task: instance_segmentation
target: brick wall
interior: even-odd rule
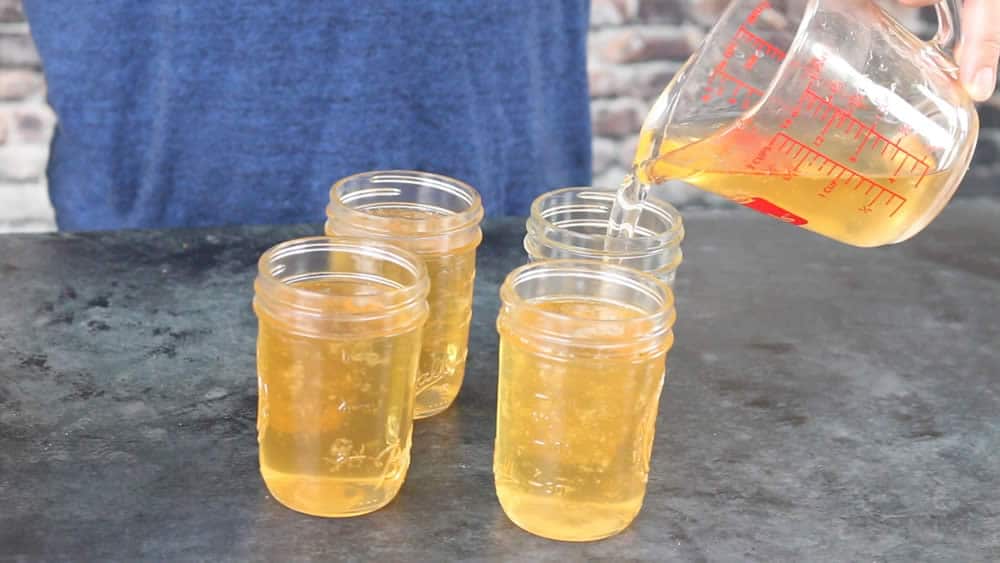
[[[589,44],[589,72],[593,104],[595,185],[615,187],[626,172],[635,147],[635,136],[649,107],[676,70],[696,46],[721,9],[727,4],[726,0],[592,0],[592,31]],[[45,87],[39,60],[31,41],[19,0],[0,0],[0,232],[47,230],[54,228],[51,208],[48,201],[44,174],[55,116],[45,103]],[[1000,175],[1000,95],[981,107],[983,130],[973,165],[959,195],[1000,194],[993,184]],[[721,199],[680,184],[666,187],[664,195],[679,206],[722,205]],[[934,20],[911,11],[897,10],[897,15],[913,29],[926,34]]]
[[[33,46],[20,4],[20,0],[0,0],[0,231],[38,231],[54,229],[53,214],[48,200],[45,177],[49,143],[55,123],[55,116],[45,103],[45,86],[38,55]]]

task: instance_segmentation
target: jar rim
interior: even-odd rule
[[[257,296],[266,301],[296,310],[300,314],[316,319],[336,319],[356,321],[384,318],[415,306],[425,305],[430,286],[428,274],[423,261],[414,253],[387,242],[354,237],[311,236],[284,241],[271,247],[262,254],[258,261],[258,273],[255,283]],[[333,295],[297,286],[297,282],[308,278],[298,278],[292,282],[278,278],[282,270],[271,266],[274,261],[291,255],[304,254],[309,252],[336,252],[365,256],[393,263],[407,271],[412,278],[412,282],[404,283],[380,277],[380,291],[369,294],[344,296]],[[346,305],[367,298],[378,299],[380,306],[379,310],[369,312],[353,311]],[[332,272],[317,272],[319,279]],[[366,274],[358,272],[355,278],[364,279]]]
[[[526,226],[529,234],[543,240],[547,246],[579,254],[586,254],[591,250],[595,256],[625,258],[640,257],[679,246],[684,236],[683,220],[679,211],[667,201],[651,196],[644,201],[644,212],[652,211],[670,227],[658,234],[637,236],[621,239],[612,249],[603,244],[611,238],[603,234],[582,233],[552,222],[547,216],[555,214],[542,208],[548,200],[568,194],[576,194],[582,199],[591,199],[600,204],[607,203],[613,204],[617,190],[598,187],[576,186],[557,189],[541,194],[533,200]],[[554,239],[546,234],[549,230],[563,233],[570,243]],[[607,214],[610,215],[611,208],[607,207]]]
[[[326,209],[327,218],[331,221],[338,212],[346,214],[353,223],[374,236],[386,235],[405,236],[410,239],[425,239],[436,238],[478,227],[484,216],[484,210],[481,197],[477,190],[467,183],[444,175],[416,170],[395,169],[363,172],[344,177],[333,184],[329,193],[329,203]],[[381,183],[390,184],[395,183],[416,184],[445,192],[465,203],[466,207],[459,211],[423,217],[418,219],[377,215],[350,205],[352,198],[346,192],[349,187],[360,183],[376,187]],[[379,191],[392,190],[392,186],[386,186]]]
[[[654,300],[659,306],[656,311],[645,311],[643,315],[627,319],[585,319],[590,326],[608,326],[612,324],[621,326],[651,328],[640,340],[658,340],[671,332],[676,316],[674,294],[669,285],[654,276],[631,267],[579,259],[557,259],[539,261],[520,266],[509,273],[500,288],[501,318],[506,310],[516,307],[530,308],[533,314],[542,319],[548,319],[562,323],[583,321],[578,317],[545,310],[532,303],[532,299],[523,296],[514,288],[518,284],[542,276],[546,272],[575,273],[584,277],[602,277],[639,291]],[[543,329],[538,329],[550,339],[571,340],[582,343],[588,338],[570,338],[563,334],[548,333]],[[595,341],[601,341],[599,336]]]

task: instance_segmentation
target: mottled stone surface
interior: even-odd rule
[[[398,500],[370,516],[326,521],[293,513],[269,498],[256,469],[254,344],[255,322],[250,306],[255,259],[266,246],[319,227],[54,235],[6,235],[0,243],[0,560],[273,560],[330,559],[442,561],[456,559],[770,561],[804,560],[983,561],[1000,558],[1000,204],[965,200],[950,207],[927,231],[908,243],[871,251],[849,248],[742,211],[691,214],[678,288],[680,318],[660,415],[646,506],[632,527],[617,537],[592,544],[566,544],[533,537],[507,521],[495,499],[491,471],[496,392],[496,292],[503,275],[522,261],[520,220],[489,223],[482,251],[467,384],[452,410],[416,425],[412,467]]]

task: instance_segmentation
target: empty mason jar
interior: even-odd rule
[[[653,275],[670,285],[674,282],[677,269],[682,260],[681,243],[685,234],[680,213],[670,204],[652,197],[646,199],[634,237],[614,238],[607,236],[609,215],[615,199],[616,191],[586,187],[571,187],[548,192],[535,199],[531,207],[524,246],[531,260],[572,258],[596,260],[628,266]]]
[[[413,253],[379,242],[342,238],[316,237],[287,241],[266,251],[260,259],[253,306],[259,319],[257,350],[259,393],[258,428],[260,472],[272,496],[287,507],[312,515],[331,517],[355,516],[376,510],[392,500],[404,482],[410,460],[414,396],[422,326],[426,319],[429,281],[423,263]]]
[[[498,408],[494,469],[496,492],[507,517],[525,530],[547,538],[570,541],[586,541],[608,537],[626,528],[639,512],[645,493],[659,398],[664,378],[666,355],[673,341],[674,304],[670,287],[654,277],[630,268],[593,261],[556,260],[531,263],[511,272],[500,289],[501,308],[496,325],[500,334]]]
[[[479,194],[470,186],[457,180],[436,174],[405,170],[361,173],[338,181],[331,190],[326,226],[326,234],[360,236],[387,241],[412,251],[423,259],[432,284],[428,298],[430,313],[425,329],[418,375],[415,418],[428,417],[445,410],[456,398],[463,380],[472,310],[476,249],[483,236],[479,226],[484,213]]]

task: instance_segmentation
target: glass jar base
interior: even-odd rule
[[[348,481],[325,478],[277,477],[270,478],[264,477],[265,484],[271,496],[283,506],[294,511],[311,516],[326,518],[348,518],[372,513],[388,505],[396,496],[402,485],[402,481],[396,484],[388,484],[378,488],[371,486],[354,484]],[[343,502],[352,497],[362,497],[352,502]],[[340,507],[332,506],[337,500],[341,500]]]
[[[448,409],[454,402],[458,395],[458,389],[452,389],[453,385],[439,385],[429,389],[425,390],[418,395],[414,411],[414,419],[417,420],[428,418],[438,414]]]
[[[637,506],[634,502],[609,505],[594,503],[565,503],[553,498],[515,495],[520,498],[512,500],[498,490],[498,498],[506,516],[518,527],[534,535],[553,540],[571,542],[586,542],[602,540],[616,535],[627,529],[638,513],[641,506],[641,499]]]

